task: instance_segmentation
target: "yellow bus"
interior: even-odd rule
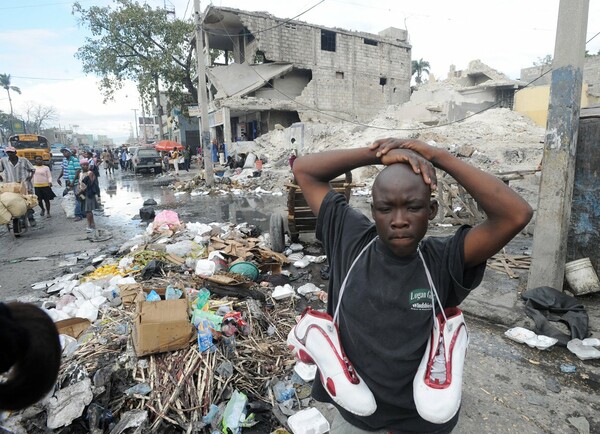
[[[50,145],[46,137],[44,136],[33,134],[16,134],[9,137],[9,145],[16,148],[18,157],[26,158],[33,163],[36,156],[42,156],[43,164],[52,167],[52,158]]]

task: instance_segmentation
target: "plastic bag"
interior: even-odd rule
[[[181,224],[177,213],[173,211],[169,210],[164,210],[159,212],[154,219],[153,226],[153,230],[156,231],[170,230],[177,229]]]
[[[71,218],[75,217],[75,206],[76,202],[75,194],[71,191],[69,191],[63,198],[61,205],[65,213],[67,218]]]

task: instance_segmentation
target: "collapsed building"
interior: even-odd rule
[[[206,9],[203,20],[206,59],[211,61],[207,70],[211,135],[221,142],[230,143],[235,141],[252,140],[279,125],[287,127],[299,121],[338,120],[366,121],[386,106],[406,102],[410,97],[411,61],[411,46],[408,42],[406,29],[389,28],[375,34],[319,26],[295,20],[281,19],[264,12],[252,12],[212,6]],[[190,115],[199,115],[198,111],[191,108]]]
[[[520,81],[512,79],[478,60],[472,60],[466,70],[457,70],[452,64],[445,80],[437,81],[433,75],[429,75],[429,81],[418,87],[412,94],[409,102],[405,104],[396,111],[396,116],[409,120],[417,121],[429,125],[437,125],[460,120],[472,114],[492,108],[504,108],[513,109],[516,92],[524,86]]]

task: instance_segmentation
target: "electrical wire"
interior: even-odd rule
[[[285,20],[278,24],[274,26],[264,29],[253,32],[243,33],[234,35],[237,37],[244,36],[254,36],[261,33],[275,29],[289,23],[299,17],[307,13],[326,0],[320,0],[319,2],[304,11],[293,17]],[[211,34],[217,36],[224,36],[220,33],[215,33],[208,30],[204,30],[207,34]],[[226,34],[231,40],[231,35]],[[220,22],[221,26],[224,25]]]

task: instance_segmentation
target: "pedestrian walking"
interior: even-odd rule
[[[86,231],[91,232],[96,229],[94,218],[93,211],[98,209],[98,199],[100,192],[97,176],[89,168],[89,163],[84,159],[80,160],[81,170],[78,175],[79,179],[78,200],[81,204],[81,211],[84,213],[87,220],[87,226]]]
[[[173,163],[174,169],[176,175],[179,175],[179,160],[180,156],[178,151],[176,150],[178,149],[174,149],[171,154],[171,159]]]
[[[49,167],[43,165],[43,160],[41,156],[35,156],[35,165],[34,167],[35,171],[33,175],[33,184],[35,193],[38,199],[38,203],[41,209],[40,215],[42,216],[46,215],[46,219],[51,217],[51,208],[50,201],[54,199],[56,196],[52,189],[52,175]]]
[[[73,191],[75,195],[77,195],[78,181],[77,175],[81,169],[80,161],[74,156],[69,148],[62,148],[61,151],[63,154],[63,159],[61,172],[57,180],[58,185],[62,186],[61,178],[65,177],[65,184],[66,188],[63,196],[67,194],[68,191]],[[81,210],[81,205],[79,201],[75,200],[74,221],[77,222],[82,220],[85,216]],[[87,159],[85,159],[86,163]]]
[[[26,187],[28,193],[33,193],[33,185],[31,181],[35,170],[30,161],[25,158],[18,157],[16,148],[9,146],[5,148],[6,157],[0,158],[0,181],[15,183],[25,183]],[[36,225],[33,208],[27,211],[27,217],[33,227]]]
[[[184,165],[185,170],[186,170],[188,173],[190,168],[191,162],[191,153],[189,147],[190,146],[186,146],[183,151]]]

